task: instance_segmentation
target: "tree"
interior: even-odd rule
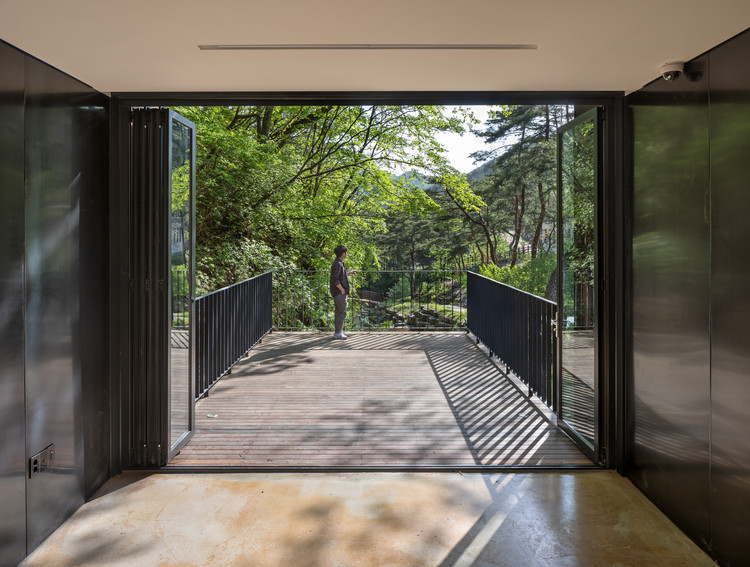
[[[409,181],[394,176],[396,166],[430,173],[446,167],[443,149],[434,137],[438,131],[463,131],[467,113],[447,114],[441,106],[260,106],[252,107],[186,107],[177,110],[197,124],[197,236],[199,283],[204,290],[226,285],[268,268],[295,267],[307,269],[328,267],[332,246],[345,241],[355,253],[351,259],[353,266],[378,263],[380,254],[373,236],[385,230],[387,214],[422,215],[436,206],[428,194]]]
[[[498,229],[508,237],[511,267],[517,263],[519,246],[523,240],[531,240],[530,252],[533,259],[539,253],[546,232],[553,237],[556,211],[555,203],[556,169],[556,142],[554,136],[557,129],[569,119],[569,110],[567,106],[522,106],[506,106],[491,112],[483,130],[474,130],[475,134],[484,137],[487,144],[492,144],[491,149],[474,153],[475,159],[491,161],[492,173],[476,189],[477,194],[485,200],[491,209],[504,212],[506,217]]]

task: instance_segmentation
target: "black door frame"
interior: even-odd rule
[[[167,162],[171,167],[174,147],[172,141],[173,124],[177,122],[190,130],[191,144],[191,152],[189,202],[189,232],[190,252],[188,261],[189,311],[189,324],[188,328],[189,344],[188,379],[188,401],[189,405],[187,431],[182,434],[180,438],[173,443],[171,437],[172,397],[169,382],[165,386],[170,392],[168,398],[167,411],[168,419],[164,420],[162,434],[163,438],[169,440],[167,455],[167,462],[177,455],[193,436],[195,429],[195,414],[194,410],[195,390],[196,354],[194,329],[195,325],[195,200],[196,174],[196,125],[172,110],[169,109],[167,118],[169,123],[167,138],[169,148]],[[172,305],[174,287],[170,268],[168,292],[170,309]],[[172,378],[172,360],[170,355],[168,375],[170,382]],[[172,329],[170,320],[169,328],[170,334]]]
[[[223,106],[272,104],[277,105],[432,104],[459,105],[510,104],[570,104],[579,108],[598,106],[603,108],[602,157],[602,188],[600,208],[601,236],[601,252],[600,279],[604,281],[599,303],[602,338],[600,350],[602,405],[601,457],[603,465],[626,475],[629,456],[628,414],[629,410],[627,382],[632,363],[627,356],[631,339],[630,312],[628,306],[630,273],[631,207],[625,183],[627,172],[625,166],[625,93],[617,92],[429,91],[395,91],[391,92],[194,92],[112,93],[111,117],[110,212],[111,334],[110,373],[112,384],[112,474],[132,467],[127,449],[127,423],[122,420],[131,402],[129,392],[131,368],[123,353],[128,352],[128,294],[127,261],[129,250],[127,181],[129,110],[133,107],[170,107],[186,105]]]

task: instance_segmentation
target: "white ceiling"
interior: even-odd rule
[[[633,91],[659,76],[658,66],[668,61],[689,60],[750,27],[750,0],[631,0],[625,3],[608,0],[527,0],[510,2],[499,0],[316,0],[245,0],[131,0],[123,3],[94,0],[0,0],[0,38],[104,92],[173,91],[464,91]],[[200,51],[198,44],[316,44],[431,44],[504,43],[538,44],[538,50],[492,51]]]

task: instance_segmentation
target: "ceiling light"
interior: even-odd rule
[[[212,45],[198,45],[199,50],[535,50],[539,47],[535,44],[216,44]]]

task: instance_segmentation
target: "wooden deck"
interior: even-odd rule
[[[189,335],[187,331],[172,329],[171,334],[170,363],[170,447],[189,429],[190,392],[188,387],[190,378],[189,359]]]
[[[171,463],[175,466],[418,466],[517,465],[535,466],[584,465],[592,464],[511,381],[499,371],[465,333],[402,333],[352,333],[347,341],[334,341],[329,334],[272,333],[211,390],[210,396],[196,403],[196,435]]]
[[[595,427],[595,416],[594,412],[595,400],[595,345],[594,334],[592,330],[578,330],[574,331],[565,331],[563,337],[563,362],[562,373],[563,387],[562,391],[563,403],[563,418],[574,429],[593,444]]]

